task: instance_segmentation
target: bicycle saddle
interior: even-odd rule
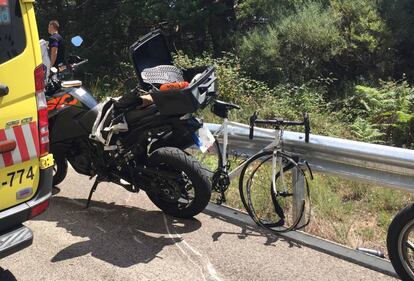
[[[228,118],[228,112],[233,109],[241,109],[240,106],[237,105],[232,103],[228,103],[223,101],[215,100],[215,101],[211,108],[212,112],[216,115],[222,118]]]

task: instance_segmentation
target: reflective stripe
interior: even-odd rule
[[[32,136],[31,125],[29,124],[22,126],[22,128],[27,147],[29,154],[30,159],[38,157],[36,146],[33,135]],[[37,139],[37,136],[36,137]]]
[[[22,159],[19,147],[19,145],[17,145],[15,149],[12,151],[11,152],[12,157],[14,164],[17,164],[22,162]],[[5,130],[6,138],[9,140],[15,140],[17,143],[18,141],[15,136],[13,129],[14,128],[10,128]]]
[[[0,168],[9,166],[27,161],[31,159],[39,157],[39,137],[38,130],[36,121],[31,123],[20,126],[16,126],[12,128],[6,129],[0,129],[0,141],[7,140],[15,140],[17,145],[13,151],[0,154]]]
[[[26,142],[25,137],[22,130],[22,127],[27,126],[25,125],[21,126],[17,126],[13,128],[14,133],[17,141],[17,145],[19,149],[20,153],[22,163],[23,162],[30,160],[29,154]]]
[[[0,158],[2,158],[4,166],[0,166],[0,167],[9,166],[13,165],[13,160],[11,152],[8,152],[0,154]],[[0,129],[0,141],[7,140],[7,137],[4,129]]]

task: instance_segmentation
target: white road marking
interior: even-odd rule
[[[107,231],[101,227],[97,225],[94,226],[102,232],[105,233],[107,233]]]
[[[142,244],[144,243],[142,241],[138,239],[138,237],[134,235],[133,238],[137,243]]]
[[[179,249],[187,258],[189,261],[199,268],[202,274],[203,279],[207,281],[208,280],[222,281],[218,274],[213,265],[210,261],[208,257],[205,257],[191,245],[185,241],[181,235],[174,231],[175,237],[171,233],[170,229],[168,225],[166,216],[163,213],[164,223],[167,231],[170,238],[171,238],[176,242],[175,244]],[[193,258],[185,251],[185,249],[189,250],[193,255]],[[176,237],[180,239],[180,241],[176,241]],[[180,244],[181,243],[186,247],[181,247]]]

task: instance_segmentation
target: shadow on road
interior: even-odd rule
[[[90,254],[94,257],[123,268],[132,266],[141,263],[147,263],[156,258],[158,253],[165,247],[181,241],[177,234],[192,232],[200,228],[201,224],[197,219],[187,220],[177,219],[165,215],[160,211],[149,211],[135,207],[125,206],[102,202],[93,201],[90,209],[84,209],[87,200],[77,200],[55,196],[48,211],[37,219],[42,221],[57,222],[57,227],[65,228],[73,236],[85,238],[85,240],[73,244],[63,249],[53,257],[52,262],[58,262]]]
[[[4,270],[4,269],[0,267],[0,280],[3,281],[17,281],[17,280],[13,274],[14,273],[12,273],[8,270]]]
[[[262,237],[266,238],[264,245],[269,246],[276,246],[275,243],[281,241],[288,243],[289,247],[294,247],[301,248],[301,245],[289,240],[283,238],[265,229],[250,226],[232,218],[220,215],[214,212],[205,209],[204,213],[208,214],[210,217],[231,223],[241,228],[240,232],[232,232],[218,231],[213,233],[212,237],[213,241],[218,241],[222,235],[236,235],[239,239],[243,240],[249,237]]]

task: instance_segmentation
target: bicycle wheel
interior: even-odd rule
[[[298,225],[305,213],[305,201],[295,202],[294,197],[294,183],[299,174],[303,174],[303,172],[295,160],[284,154],[278,153],[275,162],[275,173],[272,169],[273,158],[273,151],[265,151],[255,156],[247,162],[242,171],[239,182],[239,191],[242,202],[245,208],[254,221],[260,226],[268,228],[276,232],[284,232],[296,229]]]
[[[402,280],[414,280],[414,204],[410,204],[402,210],[395,216],[388,229],[387,242],[387,247],[390,260],[396,272]]]

